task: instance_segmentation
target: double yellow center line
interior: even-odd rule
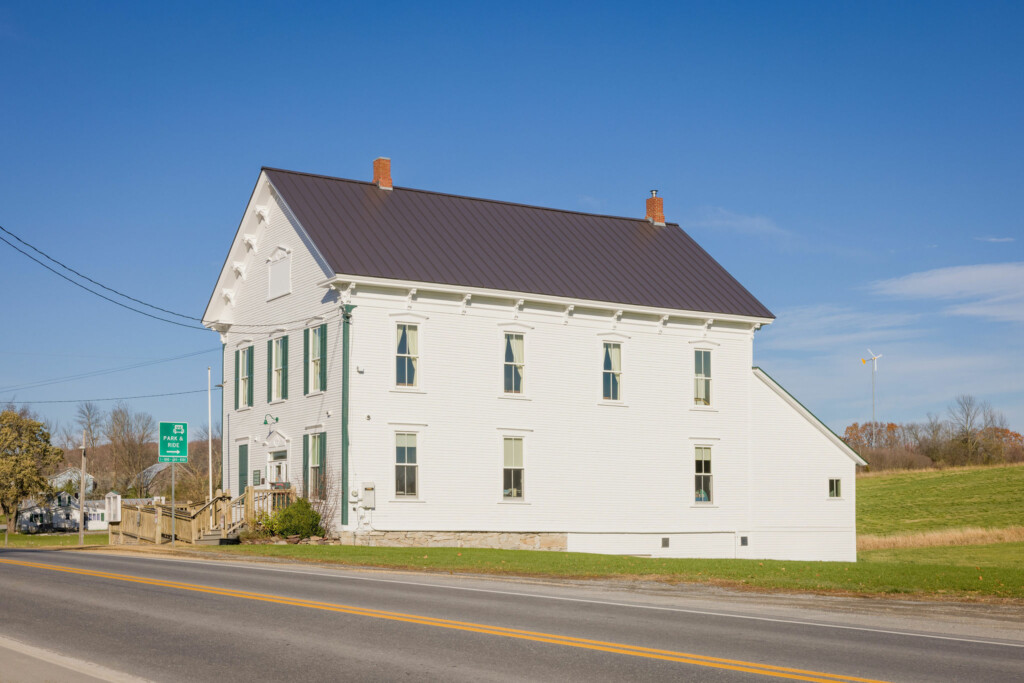
[[[618,654],[742,672],[792,680],[809,681],[820,683],[885,683],[876,680],[701,655],[510,628],[344,605],[187,583],[10,559],[0,559],[0,563],[161,587],[341,613],[518,639]]]

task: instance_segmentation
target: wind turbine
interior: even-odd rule
[[[882,357],[882,354],[874,354],[869,347],[868,349],[867,349],[871,357],[867,359],[862,358],[862,364],[866,364],[870,360],[872,363],[872,422],[874,429],[875,417],[875,378],[877,371],[877,360]]]

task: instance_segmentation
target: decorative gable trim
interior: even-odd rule
[[[268,258],[265,261],[269,263],[278,261],[286,257],[292,253],[292,249],[284,245],[278,245]]]
[[[243,242],[248,250],[254,253],[254,254],[258,253],[258,238],[256,234],[246,233],[243,237]]]
[[[526,332],[534,329],[534,327],[520,322],[503,322],[496,325],[503,330],[511,331]]]

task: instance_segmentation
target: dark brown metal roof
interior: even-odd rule
[[[657,227],[645,220],[596,215],[395,187],[392,191],[379,189],[372,183],[267,168],[263,170],[335,273],[491,289],[660,308],[770,318],[772,314],[675,223]]]

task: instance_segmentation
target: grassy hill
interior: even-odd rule
[[[857,481],[857,534],[889,535],[969,527],[1002,528],[1024,525],[1024,465],[958,468],[935,471],[918,471],[887,473],[859,477]]]

